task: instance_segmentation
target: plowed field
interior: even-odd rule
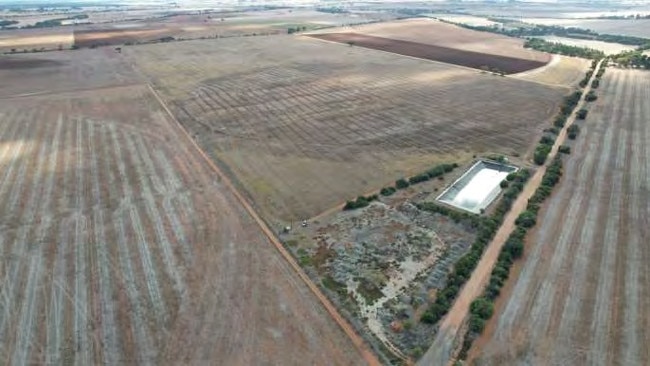
[[[648,146],[650,142],[650,72],[609,69],[597,91],[600,96],[593,106],[566,163],[563,181],[540,215],[537,229],[527,242],[525,260],[514,276],[515,281],[495,311],[497,315],[488,324],[489,332],[476,343],[473,352],[480,364],[493,365],[515,364],[552,365],[645,365],[650,363],[650,281],[650,249],[648,242],[650,235],[650,163]]]

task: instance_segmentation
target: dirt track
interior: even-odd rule
[[[599,98],[592,107],[565,167],[563,181],[542,212],[539,227],[528,243],[525,261],[508,297],[487,326],[493,331],[479,339],[484,348],[471,350],[478,364],[492,365],[512,364],[647,365],[650,361],[650,312],[650,275],[647,264],[649,260],[650,216],[650,163],[648,145],[650,141],[650,107],[647,102],[650,97],[650,72],[619,70],[609,68],[598,90]]]
[[[492,270],[500,252],[508,237],[514,231],[516,218],[526,209],[528,199],[534,194],[541,182],[547,166],[556,154],[559,147],[565,141],[568,127],[575,121],[575,112],[585,104],[584,97],[590,90],[590,86],[584,89],[583,95],[574,112],[568,119],[565,127],[560,132],[544,166],[537,169],[520,194],[511,209],[505,217],[501,226],[487,247],[476,268],[458,296],[447,316],[442,320],[439,331],[432,345],[418,363],[420,365],[446,365],[452,360],[453,354],[458,343],[457,339],[458,333],[466,319],[471,302],[481,294],[485,285],[489,279]],[[596,74],[600,65],[594,72]]]

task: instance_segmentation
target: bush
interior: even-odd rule
[[[579,132],[580,129],[579,128],[577,125],[573,124],[567,129],[569,139],[574,140],[577,136]]]
[[[587,102],[591,102],[597,100],[598,97],[594,91],[590,91],[586,96],[585,99]]]
[[[521,214],[519,216],[516,220],[515,223],[516,225],[521,226],[525,228],[529,228],[535,225],[536,223],[536,214],[530,211],[526,210]]]
[[[545,162],[547,157],[551,150],[552,146],[544,144],[540,144],[542,145],[538,145],[534,153],[534,157],[533,158],[534,162],[538,165],[543,165]]]
[[[586,109],[581,109],[577,112],[576,117],[581,120],[582,120],[586,119],[588,112],[588,110]]]
[[[390,196],[396,192],[396,188],[394,187],[385,187],[380,190],[380,194],[383,196]]]
[[[401,179],[397,180],[395,185],[398,190],[404,189],[409,187],[410,184],[404,179]]]
[[[378,195],[372,195],[367,197],[363,196],[359,196],[355,201],[347,201],[343,209],[344,210],[351,210],[361,208],[368,206],[371,202],[378,199]]]
[[[563,145],[559,147],[558,151],[561,153],[566,154],[570,154],[571,150],[571,148],[570,147],[566,145]]]
[[[507,180],[504,180],[500,182],[500,187],[503,188],[507,188],[509,184]]]

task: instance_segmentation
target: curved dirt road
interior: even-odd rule
[[[525,186],[522,192],[514,203],[511,209],[506,215],[501,226],[486,249],[471,277],[464,286],[448,314],[442,321],[437,335],[433,343],[417,365],[448,365],[453,358],[454,351],[460,343],[461,339],[457,340],[458,334],[467,316],[471,302],[481,294],[495,264],[502,248],[509,236],[515,230],[515,220],[526,208],[529,199],[535,192],[540,185],[547,168],[557,153],[558,149],[565,141],[567,134],[567,130],[575,120],[577,111],[583,107],[586,95],[591,89],[591,83],[601,66],[602,60],[596,67],[588,85],[584,90],[579,102],[568,119],[564,127],[560,132],[544,165],[537,170]]]

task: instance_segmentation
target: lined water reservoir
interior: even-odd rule
[[[501,191],[500,183],[511,173],[518,171],[517,167],[490,161],[480,160],[473,165],[458,179],[437,198],[438,201],[454,206],[473,213],[480,213],[484,209],[498,196]]]

